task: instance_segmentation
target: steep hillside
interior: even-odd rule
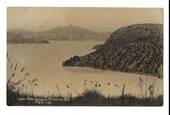
[[[116,71],[129,72],[135,73],[150,74],[155,76],[162,77],[163,55],[163,26],[160,24],[135,24],[137,25],[132,25],[121,28],[111,34],[104,44],[93,47],[97,50],[87,55],[81,57],[77,56],[72,57],[64,62],[63,63],[64,66],[75,66],[90,67],[103,69],[107,69]]]

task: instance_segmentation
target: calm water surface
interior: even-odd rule
[[[62,62],[74,55],[85,55],[89,53],[95,51],[91,48],[98,44],[103,43],[99,41],[59,41],[55,42],[51,42],[50,44],[8,44],[8,53],[12,61],[15,63],[19,60],[19,63],[26,66],[26,71],[30,72],[32,78],[38,78],[38,87],[35,87],[34,94],[39,95],[52,95],[52,94],[56,95],[60,93],[63,95],[67,95],[68,92],[72,92],[73,96],[80,94],[84,89],[89,89],[96,88],[93,82],[95,81],[102,85],[96,89],[107,95],[120,95],[123,84],[126,83],[125,93],[131,94],[137,96],[140,92],[138,82],[140,76],[144,80],[143,84],[143,89],[147,89],[148,86],[154,82],[155,82],[156,86],[155,88],[157,92],[161,95],[163,90],[162,80],[149,76],[136,74],[126,73],[96,69],[91,68],[71,67],[63,67]],[[69,85],[70,88],[65,87]],[[84,85],[84,81],[88,81],[85,83]],[[112,83],[109,86],[108,83]]]

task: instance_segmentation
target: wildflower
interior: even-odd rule
[[[98,84],[98,83],[96,81],[95,86],[96,88]]]
[[[70,86],[68,85],[66,85],[66,88],[70,88]]]
[[[32,82],[34,82],[39,81],[37,79],[33,79]]]
[[[83,84],[84,86],[88,84],[86,83]]]
[[[111,83],[109,82],[107,83],[108,87]]]
[[[13,78],[15,75],[15,71],[12,75]]]

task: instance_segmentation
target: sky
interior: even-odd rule
[[[142,23],[159,23],[163,24],[163,9],[159,8],[73,8],[49,7],[8,7],[7,10],[7,29],[24,29],[36,31],[42,31],[50,29],[55,27],[62,26],[66,26],[71,24],[77,26],[98,32],[110,32],[115,30],[121,27],[133,24]]]

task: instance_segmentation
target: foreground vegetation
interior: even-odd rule
[[[51,106],[162,106],[163,102],[163,97],[161,96],[156,97],[152,98],[150,97],[142,98],[138,98],[134,96],[128,96],[128,95],[117,97],[106,97],[104,96],[96,90],[90,90],[84,92],[80,95],[76,97],[72,97],[70,96],[69,98],[67,97],[58,96],[54,97],[51,96],[47,97],[31,97],[33,98],[28,97],[26,97],[30,99],[18,100],[16,101],[18,102],[13,105],[28,105]]]
[[[120,90],[120,96],[112,96],[108,95],[108,96],[102,94],[102,92],[100,88],[102,84],[97,81],[90,81],[84,80],[83,85],[83,92],[77,96],[72,97],[71,86],[73,84],[66,84],[66,88],[68,89],[68,94],[67,96],[63,96],[60,89],[58,85],[56,85],[56,88],[59,93],[58,95],[40,96],[35,96],[35,87],[38,87],[38,80],[31,77],[30,73],[26,71],[26,66],[21,65],[19,62],[14,63],[11,61],[9,56],[7,55],[8,72],[7,83],[7,105],[12,106],[23,105],[30,106],[28,105],[38,106],[36,105],[43,106],[95,106],[162,106],[163,104],[163,95],[158,95],[159,86],[158,88],[154,87],[156,86],[156,82],[148,86],[147,87],[144,83],[143,79],[139,77],[138,84],[138,86],[140,90],[140,94],[137,95],[139,96],[134,96],[126,93],[126,83],[122,84],[124,85],[113,84],[109,81],[106,86],[108,87],[112,85]]]

